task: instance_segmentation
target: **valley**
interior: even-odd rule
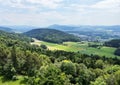
[[[89,42],[85,41],[81,42],[63,42],[63,44],[58,44],[42,41],[38,40],[34,38],[33,37],[34,42],[30,43],[32,44],[41,46],[39,45],[46,45],[49,50],[62,50],[70,52],[79,52],[84,54],[88,54],[91,55],[92,54],[101,56],[112,57],[112,58],[117,57],[119,58],[120,56],[118,56],[114,55],[114,51],[117,49],[113,47],[101,46],[99,47],[101,48],[97,47],[89,47],[89,44],[96,44],[95,42]],[[97,45],[98,44],[100,43],[97,43]]]
[[[0,0],[0,85],[120,85],[120,0]]]
[[[67,32],[68,33],[72,34],[81,38],[81,40],[86,41],[101,41],[99,42],[107,41],[113,39],[119,39],[120,37],[120,28],[119,30],[120,26],[119,25],[109,26],[101,26],[103,25],[99,26],[94,26],[88,25],[74,26],[70,25],[72,26],[68,25],[58,25],[57,24],[49,26],[49,28],[54,29],[56,29]]]
[[[45,28],[41,28],[33,29],[29,31],[22,33],[17,33],[9,31],[6,31],[1,28],[0,33],[0,85],[100,85],[98,84],[101,83],[101,79],[105,85],[109,85],[109,83],[112,79],[116,80],[112,83],[117,83],[113,85],[119,85],[118,82],[119,78],[118,75],[120,75],[120,39],[115,38],[111,40],[107,39],[107,41],[103,41],[99,40],[98,36],[90,34],[88,32],[84,33],[92,38],[89,40],[85,40],[81,37],[80,37],[68,32],[54,29]],[[96,40],[92,39],[96,36]],[[106,79],[103,78],[103,76],[106,76]],[[99,37],[102,37],[101,33]],[[9,28],[5,28],[3,29],[7,29]],[[83,33],[81,30],[81,34]]]

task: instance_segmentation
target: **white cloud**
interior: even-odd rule
[[[104,10],[102,11],[106,10],[110,10],[114,12],[116,10],[120,11],[120,0],[102,0],[94,4],[88,5],[83,5],[79,4],[75,3],[77,4],[72,4],[65,8],[68,8],[72,10],[81,11],[82,10],[83,11],[87,11],[88,9],[91,10]],[[114,9],[114,10],[113,11],[113,9]]]
[[[120,0],[102,0],[94,4],[85,5],[81,5],[76,3],[77,4],[72,4],[67,7],[64,7],[68,10],[71,10],[71,13],[66,16],[67,17],[65,21],[63,21],[63,23],[74,24],[79,24],[86,25],[84,24],[97,25],[95,24],[102,25],[109,25],[120,24]]]
[[[11,24],[15,25],[14,24],[18,25],[22,24],[27,25],[37,25],[39,26],[44,25],[44,26],[46,25],[58,23],[59,24],[84,24],[82,25],[89,24],[93,24],[91,25],[100,24],[106,25],[111,24],[120,24],[120,0],[100,0],[97,2],[93,4],[85,4],[75,3],[67,4],[63,1],[65,0],[0,0],[0,24],[2,23]],[[80,0],[81,2],[83,1],[81,0]],[[3,8],[1,7],[2,5],[3,7]],[[79,0],[75,0],[77,1]],[[20,14],[19,12],[20,10]],[[6,10],[8,11],[5,11]]]
[[[9,0],[3,1],[5,0],[0,0],[0,4],[1,6],[8,7],[8,8],[11,7],[23,8],[24,6],[24,4],[22,4],[21,0]]]
[[[11,13],[7,14],[9,13],[4,13],[4,15],[0,14],[0,21],[4,20],[5,21],[6,19],[7,23],[5,24],[10,25],[10,24],[15,25],[15,24],[18,25],[32,25],[43,26],[47,25],[52,24],[56,21],[56,23],[64,21],[65,17],[62,15],[54,11],[50,12],[43,12],[38,14],[34,13],[28,15],[26,14],[22,14],[16,13],[18,14],[14,13]],[[2,23],[3,25],[4,21],[3,23],[1,21],[0,23]]]
[[[63,0],[0,0],[0,5],[12,7],[21,8],[33,8],[33,6],[36,7],[44,7],[48,8],[53,9],[57,8]]]
[[[100,2],[99,2],[94,5],[93,5],[90,7],[96,8],[105,9],[116,8],[120,8],[120,0],[104,0]]]
[[[59,3],[63,1],[64,0],[25,0],[30,3],[35,4],[41,5],[45,7],[53,8],[53,9],[59,6]]]

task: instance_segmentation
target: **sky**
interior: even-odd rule
[[[74,25],[120,25],[120,0],[0,0],[0,25],[23,25],[42,26],[48,26],[54,24]]]

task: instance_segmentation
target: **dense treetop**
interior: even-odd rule
[[[26,36],[21,34],[11,33],[5,32],[0,30],[0,36],[2,40],[2,38],[7,40],[11,39],[10,40],[14,39],[12,40],[18,40],[22,41],[31,42],[33,40],[31,38],[27,37]]]
[[[108,46],[117,48],[120,47],[120,39],[115,39],[105,42],[105,45]]]

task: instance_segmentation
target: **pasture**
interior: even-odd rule
[[[38,41],[38,39],[36,43],[36,41],[31,44],[34,44],[39,45],[43,44],[46,45],[49,50],[62,50],[72,52],[78,52],[88,54],[94,54],[102,56],[111,57],[115,57],[114,52],[114,51],[117,49],[112,47],[100,46],[99,48],[93,47],[89,47],[89,44],[92,44],[90,43],[95,44],[92,42],[65,42],[62,44],[48,43],[50,42]]]

